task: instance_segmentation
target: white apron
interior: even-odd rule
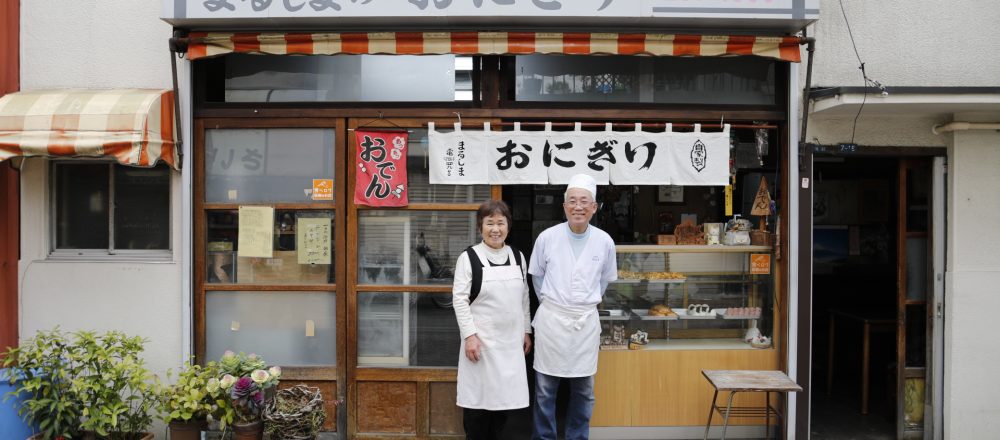
[[[599,318],[594,305],[576,306],[568,306],[549,301],[543,301],[537,311],[533,321],[535,342],[534,369],[546,375],[560,377],[583,377],[595,375],[597,370],[600,335]]]
[[[525,287],[522,273],[512,253],[508,250],[509,266],[490,266],[485,256],[479,258],[488,265],[484,267],[480,292],[470,307],[477,331],[477,336],[481,342],[481,354],[478,362],[472,362],[465,356],[465,340],[461,342],[457,378],[457,405],[464,408],[494,410],[525,408],[529,403],[529,398],[523,344],[525,333],[524,315],[522,302]]]

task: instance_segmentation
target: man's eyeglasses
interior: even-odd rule
[[[590,200],[569,200],[564,202],[564,205],[572,207],[585,207],[589,206],[594,202]]]

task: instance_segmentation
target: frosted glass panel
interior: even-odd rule
[[[333,155],[335,135],[333,129],[215,129],[206,131],[205,171],[207,176],[206,185],[206,203],[283,202],[312,202],[313,179],[334,179],[334,160]]]
[[[359,212],[358,253],[358,283],[391,285],[408,284],[451,284],[453,280],[454,266],[459,254],[465,249],[481,240],[475,228],[475,212],[433,211],[385,211],[365,210]]]
[[[430,102],[453,102],[456,97],[456,57],[452,55],[347,55],[298,57],[294,56],[230,55],[226,57],[225,102],[360,102],[364,101],[399,102],[425,101]],[[464,89],[469,86],[465,82],[469,70],[460,71]]]
[[[226,350],[258,354],[271,364],[289,366],[336,365],[336,305],[334,292],[289,292],[211,291],[206,293],[206,355],[209,360],[219,359]]]
[[[358,343],[359,365],[372,366],[416,366],[423,367],[446,366],[457,366],[460,344],[460,335],[451,302],[452,293],[378,292],[359,292],[358,297]]]

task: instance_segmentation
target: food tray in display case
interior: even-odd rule
[[[686,278],[676,279],[623,279],[619,278],[618,280],[612,282],[612,283],[627,284],[639,284],[643,283],[652,284],[679,284],[684,283],[688,280]]]
[[[663,272],[633,271],[620,270],[617,272],[618,278],[614,283],[651,283],[655,284],[682,283],[686,282],[687,278],[683,273],[675,272]]]
[[[679,319],[677,315],[669,315],[663,316],[659,315],[653,316],[649,315],[649,309],[632,309],[632,312],[643,320],[657,321],[660,320],[677,320]]]
[[[688,310],[682,309],[675,309],[674,312],[678,315],[678,319],[685,320],[710,320],[716,318],[716,314],[714,309],[710,311],[704,315],[693,315],[688,313]]]
[[[648,309],[633,309],[631,310],[635,317],[623,312],[617,308],[613,310],[606,310],[612,314],[608,315],[600,315],[599,319],[602,321],[625,321],[636,318],[646,321],[658,321],[677,320],[679,319],[677,315],[658,316],[650,316]]]
[[[751,312],[747,313],[739,313],[735,312],[735,308],[721,308],[712,310],[720,317],[724,319],[733,320],[743,320],[760,319],[762,314],[758,311],[755,313]]]
[[[630,319],[630,317],[624,314],[621,309],[598,309],[599,317],[600,321],[624,321]]]

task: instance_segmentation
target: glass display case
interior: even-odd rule
[[[599,311],[602,328],[602,349],[745,349],[770,347],[774,328],[774,309],[773,256],[771,246],[683,245],[618,245],[617,250],[618,280],[609,284]]]

